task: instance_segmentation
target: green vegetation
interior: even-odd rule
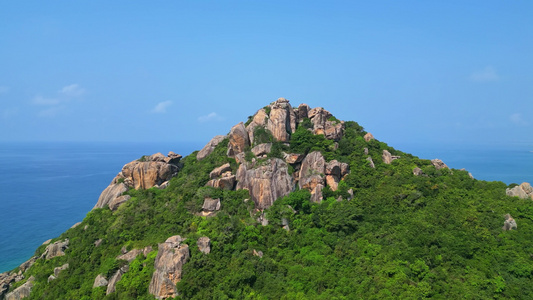
[[[337,192],[324,188],[324,200],[319,204],[309,202],[310,194],[305,190],[297,190],[281,199],[265,211],[270,224],[262,227],[256,220],[257,216],[247,190],[226,191],[205,187],[212,169],[226,163],[237,169],[236,160],[226,157],[227,140],[218,145],[213,153],[201,161],[196,161],[196,152],[184,158],[182,169],[166,189],[132,190],[127,192],[133,197],[114,213],[106,208],[90,211],[80,226],[64,232],[57,240],[71,239],[66,255],[48,260],[39,260],[26,273],[36,278],[30,299],[154,299],[148,291],[158,244],[176,234],[187,237],[191,258],[184,266],[183,278],[177,285],[181,299],[411,299],[429,298],[446,299],[532,298],[533,202],[505,196],[505,183],[472,180],[465,171],[444,169],[436,170],[430,162],[396,150],[379,141],[365,142],[363,128],[354,122],[347,122],[344,137],[337,143],[308,131],[305,119],[291,137],[289,149],[279,143],[274,143],[271,155],[275,156],[286,150],[298,153],[322,152],[326,159],[349,163],[351,172],[340,184]],[[106,296],[104,287],[91,288],[98,273],[110,276],[127,262],[116,259],[124,246],[129,249],[151,246],[155,249],[146,257],[140,255],[129,264],[129,270],[118,283],[115,292]],[[215,217],[207,218],[197,215],[206,196],[221,198],[222,208]],[[195,245],[200,236],[208,236],[212,243],[211,254],[202,254]],[[507,212],[517,220],[518,230],[503,232],[501,228]],[[255,143],[273,142],[270,132],[255,130]],[[48,284],[47,279],[54,268],[68,262],[70,267]],[[380,161],[383,149],[402,157],[388,165]],[[413,167],[420,167],[427,176],[413,176]],[[288,220],[290,231],[283,229],[282,219]],[[373,157],[375,168],[370,167],[367,156]],[[36,250],[36,255],[43,254],[45,245]],[[255,256],[253,251],[263,251],[264,257]],[[94,241],[102,238],[102,244],[96,248]]]

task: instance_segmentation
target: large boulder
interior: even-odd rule
[[[293,180],[288,171],[288,166],[282,159],[274,158],[266,161],[258,165],[248,164],[245,163],[240,165],[236,175],[237,179],[237,184],[236,189],[248,189],[251,197],[258,209],[264,209],[270,207],[275,200],[288,194],[293,190],[294,186]]]
[[[255,115],[253,117],[251,122],[246,127],[246,132],[247,130],[249,136],[250,144],[254,144],[254,131],[256,127],[261,127],[266,128],[266,125],[268,121],[268,114],[267,114],[265,109],[261,107],[261,109],[257,111]]]
[[[128,188],[125,184],[121,182],[122,183],[113,183],[108,186],[101,194],[96,204],[93,208],[93,209],[102,208],[106,205],[108,205],[112,202],[118,197],[119,197],[125,192],[129,189]]]
[[[266,155],[271,152],[272,147],[272,143],[264,143],[256,146],[251,149],[252,153],[257,157],[260,157]]]
[[[107,286],[108,284],[108,280],[101,274],[99,274],[95,279],[94,283],[93,284],[93,288],[104,286]]]
[[[213,152],[217,145],[221,142],[227,137],[222,135],[217,135],[201,149],[197,154],[197,160],[201,160],[203,159]]]
[[[212,170],[209,175],[210,179],[214,179],[219,177],[224,173],[230,171],[231,171],[231,167],[229,163],[227,163],[223,165]]]
[[[348,174],[349,170],[349,165],[345,163],[341,163],[336,160],[332,160],[325,165],[325,173],[326,177],[325,177],[327,185],[330,186],[330,187],[332,191],[336,191],[338,187],[338,184],[343,177]]]
[[[214,179],[212,179],[206,183],[206,186],[210,186],[210,187],[223,189],[228,190],[233,190],[234,186],[235,186],[236,176],[234,175],[229,171],[227,171],[220,176],[220,178]]]
[[[129,266],[128,265],[124,265],[115,272],[110,279],[108,283],[106,291],[106,295],[115,292],[116,288],[116,284],[120,281],[123,275],[129,270]]]
[[[290,133],[294,132],[296,125],[295,119],[296,117],[290,105],[288,100],[284,98],[280,98],[270,105],[271,110],[269,118],[267,124],[267,128],[272,134],[274,138],[278,141],[284,142],[288,142],[290,138]]]
[[[510,214],[506,214],[505,217],[504,225],[502,229],[505,231],[511,230],[513,229],[517,229],[517,225],[516,221],[512,218]]]
[[[298,107],[297,112],[298,120],[301,121],[304,119],[309,117],[308,114],[308,113],[310,109],[308,105],[306,104],[300,104]]]
[[[227,155],[230,157],[233,157],[238,154],[244,152],[246,147],[250,146],[250,140],[247,132],[243,123],[242,122],[232,127],[229,134],[229,139]]]
[[[5,272],[0,274],[0,299],[2,299],[3,295],[9,290],[10,284],[14,281],[18,274]]]
[[[177,282],[181,279],[183,266],[189,259],[189,246],[181,243],[184,239],[179,236],[174,236],[169,238],[163,243],[159,244],[158,249],[158,253],[154,263],[155,269],[149,287],[149,293],[153,295],[158,299],[173,298],[178,295],[176,287]]]
[[[30,296],[31,290],[33,286],[33,283],[35,279],[32,275],[26,282],[11,292],[6,295],[5,299],[8,300],[19,300]]]
[[[300,189],[306,189],[310,191],[312,196],[311,199],[314,202],[320,202],[322,199],[322,189],[324,188],[325,164],[326,166],[325,159],[319,151],[315,151],[310,153],[306,156],[302,162],[299,174],[299,185]]]
[[[373,135],[372,134],[368,132],[368,134],[367,132],[364,136],[364,140],[367,142],[368,142],[375,139]]]
[[[435,167],[437,170],[444,169],[449,169],[449,168],[442,160],[438,159],[432,159],[431,162]]]
[[[60,272],[69,268],[69,264],[67,263],[59,267],[54,268],[54,276],[57,278],[59,276]]]
[[[66,254],[64,252],[68,247],[69,243],[69,239],[65,239],[64,241],[57,241],[52,244],[49,244],[46,248],[44,252],[41,257],[45,257],[46,259],[50,259],[58,256],[62,256]]]
[[[152,246],[148,246],[142,249],[133,249],[116,257],[117,260],[125,260],[129,262],[132,262],[138,255],[142,254],[146,257],[153,249]]]
[[[525,182],[521,184],[512,188],[508,188],[506,189],[506,193],[508,196],[515,197],[515,196],[520,198],[523,199],[531,198],[533,201],[533,188],[529,183]]]
[[[387,150],[383,150],[382,155],[382,159],[385,164],[391,164],[393,160],[399,159],[401,157],[399,156],[394,156]]]
[[[205,236],[201,237],[197,240],[197,245],[200,252],[207,254],[209,254],[211,250],[211,242],[209,238]]]

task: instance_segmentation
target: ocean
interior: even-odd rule
[[[13,269],[32,256],[36,248],[46,240],[56,237],[76,223],[81,221],[96,203],[100,194],[108,185],[124,164],[139,158],[143,155],[150,155],[157,152],[166,153],[173,151],[185,156],[203,147],[205,143],[51,143],[0,143],[0,164],[3,168],[0,176],[0,273]],[[427,159],[440,158],[452,168],[465,168],[479,180],[497,180],[509,183],[533,182],[533,145],[510,145],[503,147],[471,146],[433,146],[409,144],[393,145],[397,149]]]

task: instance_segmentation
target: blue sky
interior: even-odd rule
[[[279,97],[286,97],[295,106],[301,103],[324,107],[340,119],[357,121],[379,139],[393,145],[404,142],[496,145],[533,142],[533,1],[162,1],[1,1],[0,10],[0,141],[180,141],[205,143],[214,135],[227,133],[232,126]]]

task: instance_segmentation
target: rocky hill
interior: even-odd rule
[[[126,164],[103,192],[87,217],[57,238],[45,242],[29,260],[14,270],[0,274],[0,298],[11,299],[230,299],[260,299],[445,298],[533,297],[532,275],[533,190],[529,184],[507,186],[500,182],[477,181],[466,170],[450,170],[442,160],[424,160],[389,147],[353,121],[342,122],[322,107],[312,108],[305,104],[293,108],[288,100],[281,98],[259,110],[245,122],[233,126],[227,135],[214,137],[204,148],[186,157],[171,152],[166,155],[157,153]]]

